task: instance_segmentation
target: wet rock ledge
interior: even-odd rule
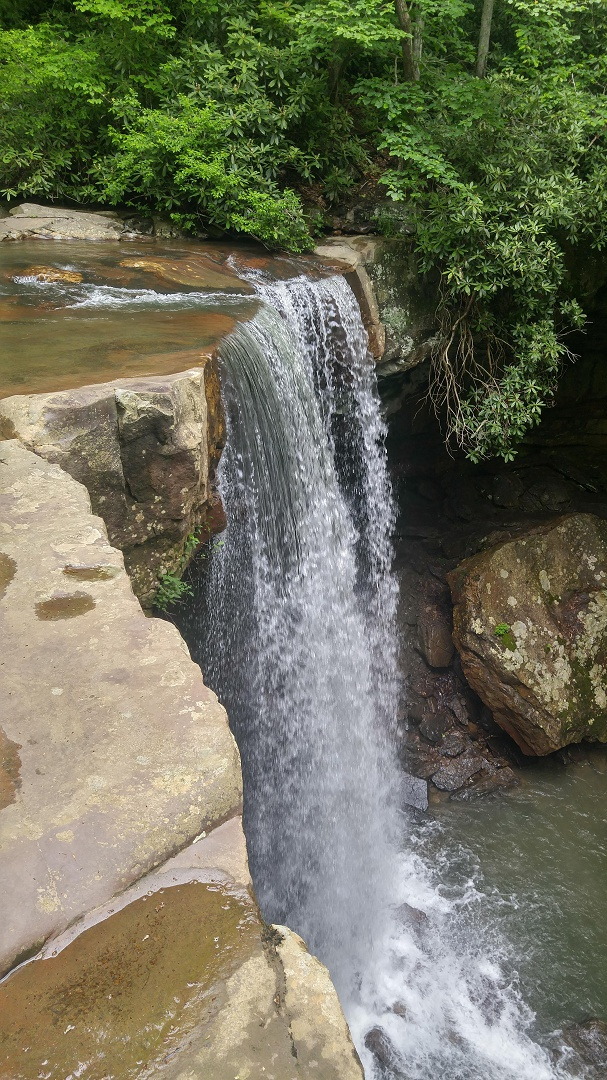
[[[240,818],[241,782],[238,753],[222,707],[203,681],[176,630],[169,623],[146,618],[131,588],[121,553],[109,545],[103,521],[92,514],[87,490],[60,468],[11,440],[2,443],[0,458],[0,624],[2,639],[0,798],[0,973],[12,972],[0,987],[0,1074],[15,1080],[72,1075],[85,1061],[90,1078],[151,1075],[221,1080],[261,1076],[271,1079],[361,1080],[362,1072],[328,973],[289,929],[264,927],[251,892]]]

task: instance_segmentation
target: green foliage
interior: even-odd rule
[[[193,590],[190,585],[182,580],[179,574],[168,572],[159,576],[159,582],[157,590],[154,597],[154,606],[161,611],[166,612],[170,607],[184,599],[185,596],[192,595]]]
[[[566,335],[585,321],[566,276],[566,247],[581,243],[599,250],[606,244],[605,189],[607,158],[600,137],[607,121],[606,102],[587,90],[556,78],[554,69],[532,79],[501,72],[486,81],[451,72],[412,88],[375,79],[359,82],[358,92],[367,105],[378,113],[384,132],[381,144],[395,163],[383,176],[392,198],[416,208],[416,242],[423,270],[440,270],[439,336],[435,353],[431,395],[438,412],[445,420],[448,436],[474,460],[497,454],[509,460],[520,437],[537,421],[554,392],[563,361],[567,358]]]
[[[251,235],[272,247],[286,247],[299,252],[309,246],[309,237],[299,201],[291,190],[279,190],[272,176],[280,161],[285,164],[291,154],[245,137],[234,139],[235,119],[213,103],[202,107],[181,96],[171,114],[159,109],[142,111],[124,132],[109,128],[113,151],[95,164],[90,192],[102,201],[128,204],[142,209],[151,204],[171,216],[178,212],[183,223],[185,213],[190,224],[201,226],[210,224]]]
[[[475,460],[497,454],[510,460],[518,443],[552,399],[562,365],[568,360],[567,335],[585,322],[576,285],[567,275],[567,253],[573,246],[601,250],[606,245],[607,5],[603,0],[500,0],[496,5],[487,79],[473,76],[481,0],[410,0],[413,25],[424,29],[419,81],[403,80],[402,35],[391,0],[121,0],[4,0],[0,36],[0,191],[9,199],[32,196],[157,210],[194,231],[208,228],[253,236],[271,248],[307,249],[312,241],[301,192],[313,193],[317,216],[345,198],[353,185],[382,185],[378,227],[396,236],[413,222],[421,269],[440,281],[437,337],[429,392],[450,440]]]
[[[200,529],[197,528],[185,538],[181,554],[174,571],[164,573],[159,575],[158,584],[153,603],[156,608],[164,612],[170,607],[193,593],[191,585],[183,581],[181,576],[191,557],[200,544]]]
[[[502,645],[510,651],[515,651],[517,647],[517,643],[514,634],[510,625],[505,623],[500,623],[494,627],[494,634],[500,641]]]
[[[156,608],[164,612],[187,596],[193,595],[193,590],[191,585],[183,580],[182,575],[193,554],[198,551],[199,558],[208,558],[212,551],[217,550],[223,546],[223,541],[216,540],[207,545],[207,550],[201,550],[201,539],[202,527],[197,527],[193,532],[187,535],[183,544],[182,551],[174,571],[166,572],[159,575],[158,584],[153,603]]]

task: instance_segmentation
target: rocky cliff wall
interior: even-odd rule
[[[200,366],[173,376],[123,380],[50,394],[20,395],[0,400],[0,423],[5,435],[18,437],[22,443],[45,459],[58,464],[88,489],[94,511],[104,520],[111,543],[121,549],[136,594],[145,607],[152,602],[160,574],[174,569],[183,549],[184,539],[196,529],[205,540],[223,524],[223,513],[215,487],[215,470],[225,437],[216,359],[212,352],[200,358]]]

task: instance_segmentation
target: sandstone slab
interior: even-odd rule
[[[495,718],[527,754],[543,755],[580,740],[607,741],[607,522],[588,514],[572,514],[487,550],[462,563],[449,577],[454,601],[454,638],[467,680],[491,710]]]
[[[12,440],[3,443],[0,452],[0,550],[3,556],[4,591],[0,601],[1,659],[0,714],[7,750],[3,755],[5,806],[0,812],[0,971],[6,971],[16,960],[172,855],[204,830],[234,814],[241,797],[239,756],[222,707],[204,682],[175,628],[166,622],[145,617],[131,589],[121,554],[110,546],[102,520],[92,515],[87,491],[69,475]]]
[[[358,236],[354,237],[328,237],[313,250],[316,256],[334,265],[344,274],[352,289],[359,304],[364,325],[368,335],[370,352],[377,362],[380,362],[385,350],[385,329],[382,322],[375,291],[365,264],[373,262],[382,245],[381,238]]]
[[[360,1080],[363,1074],[361,1064],[350,1037],[338,999],[326,968],[310,954],[301,938],[286,927],[278,926],[277,951],[285,973],[285,1007],[289,1016],[291,1032],[302,1076],[320,1076],[325,1080]]]
[[[142,603],[151,603],[160,573],[173,569],[186,536],[197,526],[208,526],[208,536],[223,517],[213,485],[214,473],[225,437],[217,368],[212,352],[199,358],[199,366],[173,376],[121,380],[49,394],[18,395],[0,400],[0,420],[6,435],[18,437],[31,451],[60,466],[88,489],[94,512],[104,519],[111,543],[122,549],[134,589]]]
[[[241,817],[237,815],[200,838],[162,866],[49,942],[38,958],[16,970],[0,989],[0,1073],[10,1072],[11,1080],[39,1080],[40,1074],[58,1076],[76,1075],[83,1062],[90,1080],[135,1080],[153,1075],[178,1080],[233,1080],[234,1076],[278,1080],[363,1080],[336,993],[325,970],[307,951],[302,941],[285,928],[270,929],[263,924],[250,889]]]

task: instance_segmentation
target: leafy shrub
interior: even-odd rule
[[[495,454],[510,460],[518,442],[552,400],[562,366],[568,361],[567,334],[584,323],[581,287],[567,275],[567,252],[573,247],[601,251],[606,244],[607,8],[603,0],[504,0],[496,6],[488,79],[473,75],[481,0],[407,0],[414,39],[400,27],[392,0],[123,0],[5,0],[0,20],[0,192],[8,199],[29,196],[155,209],[194,231],[208,227],[253,236],[268,246],[303,251],[312,243],[300,192],[312,192],[320,221],[323,209],[339,203],[352,185],[381,185],[396,209],[377,218],[383,230],[398,235],[403,225],[398,206],[406,206],[422,271],[440,275],[437,334],[429,392],[449,440],[475,461]],[[417,50],[412,81],[405,60],[406,48]]]

